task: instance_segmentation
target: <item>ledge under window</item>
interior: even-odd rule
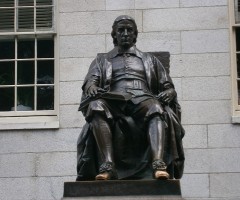
[[[29,129],[55,129],[59,128],[59,120],[58,116],[32,116],[30,117],[0,117],[0,130],[17,130],[22,129],[20,130]]]

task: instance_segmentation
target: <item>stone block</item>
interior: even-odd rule
[[[208,128],[208,144],[210,148],[231,148],[240,147],[240,136],[239,132],[240,128],[239,125],[227,124],[218,124],[214,125],[209,125]]]
[[[113,23],[116,17],[120,15],[126,14],[131,16],[134,17],[138,26],[139,31],[143,30],[142,29],[142,11],[137,11],[135,12],[131,10],[127,11],[111,11],[105,12],[107,11],[91,12],[82,12],[64,13],[60,13],[60,35],[66,35],[87,34],[98,34],[111,33]],[[95,45],[91,40],[88,40],[88,42]]]
[[[185,149],[190,148],[207,148],[207,130],[207,126],[205,125],[185,125],[184,127],[185,131],[185,135],[183,139],[183,145]]]
[[[240,194],[240,189],[239,191],[240,185],[240,173],[221,173],[219,174],[210,174],[210,193],[211,197],[227,199],[232,197],[234,199],[239,200]]]
[[[228,28],[228,7],[207,7],[203,8],[199,7],[200,8],[189,8],[175,9],[177,8],[171,9],[156,9],[143,11],[143,32],[160,31],[165,31],[192,30],[209,29],[213,29]]]
[[[217,30],[208,30],[188,31],[184,31],[181,33],[182,47],[182,53],[199,53],[224,52],[229,52],[229,34],[228,29],[221,29]]]
[[[227,100],[224,100],[220,101],[183,101],[179,103],[182,107],[182,123],[186,125],[189,124],[211,124],[226,123],[230,123],[231,121],[231,102]]]
[[[172,53],[170,54],[179,54],[180,52],[180,32],[161,32],[157,33],[139,33],[136,45],[138,49],[145,52],[160,51],[168,51]],[[108,51],[112,50],[113,46],[113,43],[112,38],[110,34],[107,34],[106,39],[107,47],[107,51]]]
[[[35,192],[34,187],[35,179],[33,178],[1,178],[0,181],[0,195],[2,200],[30,200],[35,199]]]
[[[80,128],[67,128],[69,129],[51,130],[29,130],[7,131],[1,132],[0,137],[1,154],[12,155],[8,153],[16,153],[37,152],[43,152],[66,151],[76,151],[76,144],[78,136],[81,130]],[[26,163],[34,163],[30,161],[32,161],[31,154],[20,154],[14,157],[24,157],[20,160],[30,160]],[[26,168],[27,170],[27,164],[23,169]],[[17,167],[18,165],[14,166]]]
[[[228,4],[227,0],[214,0],[208,1],[210,0],[203,0],[199,1],[195,0],[180,0],[180,6],[183,7],[197,7],[212,6],[223,6],[228,5]]]
[[[160,200],[162,196],[163,197],[171,199],[171,197],[181,198],[181,191],[180,184],[179,180],[113,180],[109,181],[90,181],[80,182],[82,181],[74,182],[64,182],[64,197],[93,197],[116,196],[116,197],[123,196],[129,196],[133,197],[142,196],[152,196],[157,195]]]
[[[179,0],[147,0],[149,1],[143,0],[135,0],[135,9],[143,9],[160,8],[164,8],[179,7]]]
[[[76,152],[53,152],[51,153],[44,153],[38,154],[38,159],[36,163],[37,164],[36,168],[36,172],[37,176],[72,176],[76,175],[76,167],[77,161],[76,156]]]
[[[230,81],[230,77],[226,76],[220,76],[216,77],[193,77],[183,78],[182,80],[182,84],[183,100],[227,100],[231,98],[230,90],[231,92]]]
[[[59,11],[62,12],[68,12],[85,11],[92,11],[105,10],[105,0],[86,0],[82,1],[76,0],[71,0],[70,2],[65,0],[59,0]]]
[[[186,154],[185,173],[215,173],[240,172],[239,163],[240,163],[240,159],[239,155],[240,151],[240,148],[225,148],[223,149],[186,149],[185,152]]]
[[[182,100],[182,79],[180,78],[173,78],[172,80],[174,84],[175,89],[177,93],[177,96],[178,100]]]
[[[65,104],[75,104],[79,105],[81,97],[82,91],[81,86],[82,88],[83,81],[72,81],[70,82],[60,82],[60,105]]]
[[[29,153],[25,154],[21,154],[20,153],[16,154],[1,154],[0,157],[0,177],[6,177],[4,178],[11,177],[21,177],[34,176],[35,174],[35,162],[36,158],[35,154]]]
[[[184,198],[184,200],[240,200],[240,198],[236,197],[232,198],[221,197],[215,198],[210,197],[208,198]]]
[[[119,1],[111,0],[106,0],[106,10],[121,10],[134,9],[135,7],[135,0],[117,0]]]
[[[182,194],[183,198],[187,200],[190,196],[192,198],[194,197],[201,198],[201,199],[202,200],[202,198],[207,197],[209,196],[209,178],[208,174],[184,174],[182,179],[181,180],[181,184]]]
[[[105,197],[107,196],[101,197],[88,197],[72,198],[63,198],[60,200],[184,200],[186,199],[175,197],[176,196],[169,197],[163,196],[147,195],[149,196],[144,195],[142,196],[116,196],[111,196]]]
[[[85,120],[81,112],[79,111],[78,110],[79,105],[61,105],[60,108],[60,127],[63,128],[76,128],[81,127],[85,124]]]
[[[150,51],[168,51],[172,53],[170,54],[179,54],[180,52],[180,32],[157,32],[155,33],[139,33],[138,37],[137,46],[139,49],[146,52]]]
[[[105,52],[105,36],[103,35],[75,35],[73,36],[60,36],[60,58],[89,57],[94,57],[100,52]],[[93,45],[88,45],[91,43]]]
[[[226,76],[230,75],[230,58],[229,53],[205,53],[203,54],[187,54],[175,55],[171,55],[170,70],[172,78],[173,77],[188,77],[209,76]]]
[[[91,57],[93,58],[72,58],[60,59],[60,81],[79,81],[79,80],[83,81],[88,71],[89,67],[91,63],[94,59],[96,57]]]
[[[64,182],[69,181],[74,181],[76,178],[76,176],[67,176],[63,177],[42,177],[36,178],[35,186],[35,195],[37,200],[60,200],[63,196],[63,194]]]

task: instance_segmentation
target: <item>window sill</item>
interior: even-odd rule
[[[234,114],[232,117],[232,123],[235,124],[240,124],[240,114],[238,111],[235,116]]]
[[[59,128],[59,120],[57,116],[38,116],[34,117],[1,117],[0,120],[0,130],[6,130],[33,129],[55,129]]]

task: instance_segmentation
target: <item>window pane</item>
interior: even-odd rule
[[[238,105],[240,105],[240,80],[238,80]]]
[[[37,110],[53,110],[54,108],[54,87],[52,86],[40,86],[38,87],[37,88]]]
[[[237,74],[238,76],[236,77],[240,78],[240,54],[237,54]]]
[[[12,85],[14,84],[15,76],[15,67],[14,62],[0,62],[0,85]]]
[[[18,108],[17,106],[17,111],[24,111],[33,110],[34,106],[34,87],[18,87],[17,90],[17,100],[18,102],[17,101]]]
[[[54,58],[54,43],[53,39],[49,40],[38,40],[37,43],[37,57],[40,58]]]
[[[0,3],[0,7],[13,7],[14,5],[14,0],[1,0]]]
[[[34,0],[18,0],[18,5],[21,6],[33,6],[34,4]]]
[[[34,61],[19,61],[17,65],[17,83],[20,84],[34,84]]]
[[[0,59],[14,59],[15,57],[15,42],[13,41],[0,41]]]
[[[36,25],[37,29],[52,28],[53,10],[53,8],[51,7],[37,7],[36,10]]]
[[[236,23],[239,23],[240,21],[240,0],[235,0],[235,19]]]
[[[19,41],[18,44],[18,57],[19,59],[30,58],[34,58],[34,40],[30,41]]]
[[[37,83],[40,84],[53,84],[54,82],[54,61],[52,60],[48,61],[38,61],[37,64]]]
[[[11,88],[0,88],[0,111],[11,111],[13,109],[14,105],[14,89],[13,87]]]
[[[239,51],[240,51],[240,29],[238,28],[236,28],[236,50]]]
[[[33,7],[31,8],[19,8],[18,11],[18,27],[19,31],[29,31],[29,29],[32,30],[34,29],[34,9]]]
[[[6,9],[3,8],[0,8],[0,31],[14,31],[14,9],[6,8],[8,9],[4,8]]]
[[[36,2],[37,6],[42,5],[52,5],[52,0],[36,0]]]

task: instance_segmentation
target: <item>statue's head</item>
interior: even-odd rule
[[[137,26],[134,19],[131,17],[126,15],[122,15],[118,17],[117,17],[114,22],[112,27],[112,31],[111,33],[113,40],[114,46],[119,46],[124,48],[128,48],[132,46],[136,43],[138,33]]]

